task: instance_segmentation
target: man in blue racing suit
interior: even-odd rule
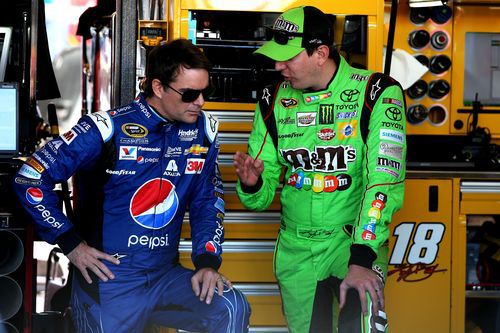
[[[152,50],[148,59],[146,89],[130,104],[113,110],[86,115],[69,131],[48,143],[30,157],[20,169],[14,180],[15,189],[26,210],[36,223],[36,229],[42,239],[61,248],[75,267],[71,300],[74,323],[78,332],[140,332],[150,323],[197,332],[247,332],[250,309],[245,297],[224,277],[217,272],[221,264],[224,208],[223,189],[217,163],[219,147],[217,136],[218,120],[201,110],[208,85],[209,62],[200,50],[188,41],[180,39],[159,46]],[[78,185],[74,225],[63,213],[59,206],[59,198],[53,190],[55,184],[66,180],[76,172]],[[192,259],[196,269],[192,271],[180,266],[178,250],[181,227],[187,206],[189,209],[192,243]]]

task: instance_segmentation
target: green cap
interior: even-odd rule
[[[258,49],[255,53],[264,55],[276,61],[285,61],[294,57],[306,48],[311,47],[316,47],[320,45],[329,45],[333,44],[333,34],[332,23],[326,14],[314,7],[310,6],[303,6],[290,9],[279,16],[274,23],[273,28],[273,38]]]

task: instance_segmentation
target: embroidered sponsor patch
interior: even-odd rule
[[[219,197],[218,197],[214,205],[220,212],[224,213],[225,211],[225,203],[223,199]]]
[[[405,138],[404,134],[398,131],[386,129],[380,129],[379,138],[382,140],[387,140],[395,142],[402,144],[404,144]]]
[[[196,158],[188,158],[187,161],[185,172],[187,174],[200,174],[202,171],[204,166],[205,160],[206,159]]]
[[[125,123],[127,124],[123,124],[121,128],[123,133],[130,137],[135,138],[143,138],[147,136],[148,134],[148,130],[143,126],[139,124],[131,123]]]
[[[120,146],[119,155],[119,160],[136,160],[137,158],[137,147],[135,146]]]
[[[69,131],[61,135],[61,139],[68,145],[70,145],[73,140],[77,137],[77,133],[73,130],[69,130]]]
[[[353,137],[357,137],[357,128],[358,122],[357,120],[353,120],[349,122],[339,122],[337,126],[338,139],[341,140]]]
[[[113,122],[110,117],[108,113],[104,111],[99,111],[101,112],[95,112],[88,115],[90,118],[96,125],[97,126],[102,138],[104,142],[106,142],[112,137],[113,133]]]
[[[39,179],[41,178],[41,174],[32,167],[26,164],[24,164],[20,169],[18,173],[23,176],[30,179]]]
[[[334,104],[320,104],[319,109],[319,124],[333,124],[335,119],[334,112]]]
[[[382,101],[383,104],[387,104],[398,105],[396,106],[402,107],[402,102],[396,99],[392,98],[383,98]]]
[[[298,101],[294,98],[281,98],[280,100],[280,104],[287,109],[292,108],[298,105]]]
[[[298,112],[297,115],[297,125],[298,127],[302,127],[315,126],[316,124],[316,116],[317,116],[316,112]]]
[[[213,143],[217,133],[218,129],[219,122],[217,118],[210,114],[210,113],[203,111],[202,114],[204,115],[205,125],[205,133],[210,143]]]
[[[42,183],[42,181],[38,180],[27,179],[18,177],[17,177],[14,179],[17,184],[33,186],[40,186]]]
[[[379,146],[379,154],[387,156],[398,159],[398,160],[402,160],[403,147],[398,145],[386,142],[381,142]]]
[[[34,169],[41,174],[42,173],[46,170],[45,169],[36,159],[30,157],[30,158],[27,159],[26,163]]]

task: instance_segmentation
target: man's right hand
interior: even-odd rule
[[[78,246],[71,251],[67,256],[71,263],[79,269],[86,281],[91,285],[92,281],[87,270],[88,268],[95,273],[102,281],[107,281],[115,278],[114,274],[107,268],[101,260],[106,260],[116,265],[120,263],[118,259],[111,255],[107,254],[87,245],[85,242],[81,242]]]
[[[233,157],[233,165],[236,169],[236,173],[243,184],[247,186],[254,186],[257,182],[264,169],[264,164],[262,160],[258,159],[254,160],[252,157],[247,154],[237,151]]]

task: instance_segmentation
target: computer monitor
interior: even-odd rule
[[[464,68],[464,105],[469,106],[475,101],[477,93],[478,99],[483,106],[500,106],[500,33],[466,32]]]
[[[0,82],[0,158],[9,158],[15,156],[19,151],[19,118],[18,107],[19,109],[18,100],[18,87],[17,83],[10,83]]]
[[[0,82],[3,82],[5,78],[5,74],[8,60],[9,56],[9,51],[12,33],[12,28],[10,27],[0,27]]]

